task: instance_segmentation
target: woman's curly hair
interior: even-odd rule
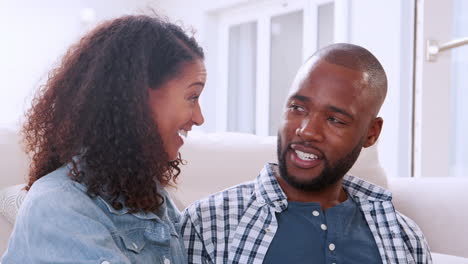
[[[193,37],[189,37],[180,27],[157,17],[139,16],[126,16],[105,22],[89,33],[67,51],[58,67],[50,72],[48,80],[35,97],[22,131],[26,145],[26,151],[32,155],[28,185],[25,189],[29,190],[36,180],[66,164],[72,165],[69,176],[74,180],[85,185],[89,195],[106,197],[118,210],[122,207],[121,200],[132,211],[156,212],[164,200],[157,191],[175,179],[180,172],[179,165],[182,160],[170,161],[165,151],[148,99],[149,89],[158,89],[162,83],[179,74],[181,66],[186,62],[204,58],[203,52]]]

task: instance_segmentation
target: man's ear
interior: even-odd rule
[[[381,132],[383,124],[383,119],[380,117],[378,117],[372,120],[367,132],[367,134],[363,147],[369,147],[375,144]]]

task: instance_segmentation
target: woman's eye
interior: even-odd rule
[[[189,101],[194,102],[198,100],[199,99],[199,95],[195,95],[190,97],[189,96]]]
[[[292,104],[291,103],[290,108],[291,110],[300,112],[304,112],[305,110],[304,108],[298,105]]]

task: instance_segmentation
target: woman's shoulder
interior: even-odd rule
[[[72,180],[69,176],[69,167],[65,165],[55,170],[35,181],[28,192],[28,196],[60,196],[64,194],[72,192],[85,193],[86,191],[85,187],[78,183]]]
[[[127,263],[122,260],[122,256],[115,247],[114,236],[117,232],[116,228],[103,210],[96,204],[96,200],[88,195],[84,186],[70,179],[67,168],[63,167],[42,177],[33,184],[19,210],[14,229],[9,242],[9,247],[4,262],[24,263],[31,263],[35,260],[40,259],[45,263],[57,263],[58,260],[73,263],[73,259],[87,260],[91,258],[109,259],[108,263]],[[82,249],[71,252],[69,248]],[[48,238],[53,242],[43,243]],[[44,252],[51,252],[45,256]]]
[[[94,203],[89,195],[87,195],[85,186],[72,180],[69,176],[69,170],[67,166],[62,166],[62,167],[38,179],[31,187],[27,194],[22,206],[30,210],[33,208],[40,209],[36,211],[46,212],[41,210],[43,207],[47,207],[51,211],[62,209],[80,207],[86,206]]]

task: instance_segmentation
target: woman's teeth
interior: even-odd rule
[[[295,150],[295,152],[300,159],[308,161],[309,160],[313,160],[318,159],[318,156],[315,155],[310,153],[306,153],[298,150]]]
[[[186,138],[188,133],[186,130],[180,129],[178,132],[179,136]]]

